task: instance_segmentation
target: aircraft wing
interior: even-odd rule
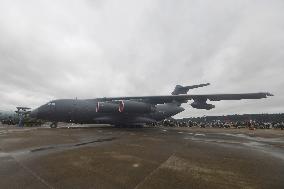
[[[187,102],[187,100],[189,100],[206,101],[207,99],[211,101],[230,100],[252,99],[257,99],[266,98],[269,96],[273,96],[272,94],[265,92],[262,92],[258,93],[250,93],[230,94],[215,94],[195,95],[175,95],[155,96],[143,96],[123,97],[113,97],[109,98],[107,97],[103,98],[99,98],[96,100],[103,101],[107,101],[128,100],[134,100],[141,101],[154,104],[160,104],[174,102],[174,101],[179,102]]]
[[[269,96],[273,96],[273,95],[269,93],[265,93],[262,92],[258,93],[250,93],[232,94],[218,94],[200,95],[189,95],[193,98],[190,99],[207,99],[211,101],[229,100],[233,100],[250,99],[256,99],[267,98]]]

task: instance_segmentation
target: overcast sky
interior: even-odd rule
[[[92,98],[105,96],[162,95],[170,94],[174,88],[176,84],[189,85],[210,82],[211,86],[189,91],[193,94],[254,92],[267,91],[272,93],[276,96],[267,99],[257,100],[230,101],[214,102],[216,109],[210,111],[193,109],[187,104],[183,105],[187,109],[180,117],[242,113],[263,113],[284,112],[284,0],[278,0],[177,0],[84,0],[0,0],[0,109],[14,109],[18,105],[36,107],[50,100],[60,98]]]

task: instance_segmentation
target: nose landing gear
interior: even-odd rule
[[[50,124],[50,128],[57,128],[58,125],[57,122],[53,122]]]

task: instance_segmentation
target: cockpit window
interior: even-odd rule
[[[49,106],[55,106],[55,102],[50,102],[46,104]]]

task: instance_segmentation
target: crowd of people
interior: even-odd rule
[[[206,128],[210,127],[215,128],[239,128],[258,129],[279,129],[284,130],[284,122],[267,122],[248,120],[250,121],[226,121],[216,120],[204,121],[206,120],[201,121],[183,120],[167,119],[154,125],[158,126],[175,127],[195,127]]]

